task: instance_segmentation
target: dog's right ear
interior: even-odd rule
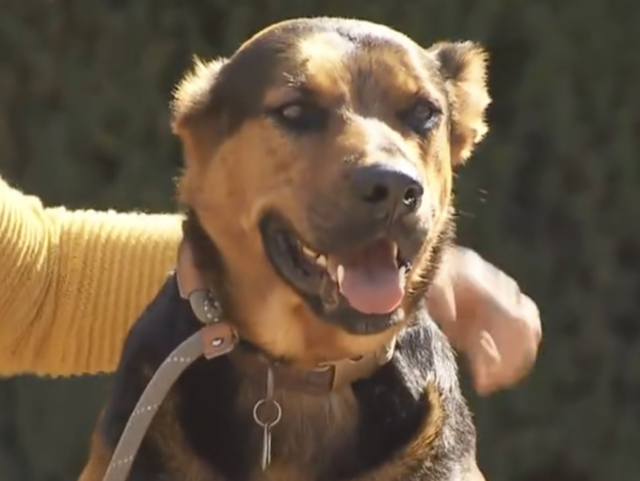
[[[221,70],[228,60],[224,58],[220,58],[208,61],[204,61],[196,57],[192,69],[183,76],[174,89],[171,104],[171,122],[172,130],[182,141],[186,164],[195,161],[194,157],[198,157],[197,152],[197,145],[198,131],[204,127],[204,119],[213,106],[213,90]]]
[[[487,62],[488,56],[485,50],[475,42],[439,42],[427,49],[427,53],[435,60],[444,79],[448,94],[451,110],[451,134],[452,160],[454,164],[462,163],[470,156],[475,146],[484,136],[488,129],[485,119],[485,112],[491,101],[487,84]]]

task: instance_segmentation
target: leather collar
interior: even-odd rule
[[[205,284],[194,264],[192,251],[184,238],[179,247],[176,277],[181,297],[189,301],[196,317],[205,324],[216,323],[216,337],[211,340],[212,344],[218,342],[222,339],[233,342],[235,348],[228,354],[241,364],[248,367],[248,371],[260,379],[265,379],[272,372],[274,384],[280,389],[288,390],[317,395],[340,389],[362,379],[369,377],[392,358],[395,346],[395,340],[376,351],[356,359],[346,359],[324,364],[310,370],[302,370],[270,361],[245,349],[237,349],[242,343],[232,325],[224,321],[224,317],[221,307],[214,294]]]

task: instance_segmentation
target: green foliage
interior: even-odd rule
[[[486,43],[491,54],[492,130],[471,162],[459,172],[460,238],[512,274],[539,303],[545,325],[545,342],[534,374],[516,389],[483,400],[473,399],[480,434],[479,447],[482,467],[490,480],[563,481],[635,480],[640,463],[636,453],[640,440],[640,322],[635,314],[640,310],[640,167],[636,137],[640,131],[640,34],[640,4],[627,0],[580,0],[559,1],[485,0],[306,1],[150,0],[94,2],[83,0],[2,0],[0,12],[0,171],[50,204],[154,210],[173,209],[172,178],[180,164],[180,151],[168,127],[168,101],[172,87],[195,54],[206,57],[229,54],[242,40],[272,21],[301,15],[320,14],[355,16],[388,23],[426,44],[442,38],[472,38]],[[2,481],[53,481],[73,479],[84,460],[88,438],[105,387],[103,378],[62,381],[22,379],[0,382],[0,474]]]

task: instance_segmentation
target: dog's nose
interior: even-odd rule
[[[424,192],[423,186],[419,179],[417,174],[409,170],[404,170],[381,164],[375,164],[357,168],[353,176],[353,189],[358,198],[368,209],[372,209],[378,214],[397,216],[411,213],[416,211],[421,203]]]

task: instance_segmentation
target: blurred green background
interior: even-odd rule
[[[360,17],[389,24],[425,44],[441,39],[473,38],[484,43],[491,53],[491,132],[468,166],[459,172],[460,240],[515,276],[540,305],[545,329],[542,353],[534,373],[516,389],[479,400],[469,393],[478,422],[481,465],[490,481],[637,481],[640,468],[640,166],[640,2],[629,0],[317,0],[109,0],[2,0],[0,7],[0,172],[29,193],[40,195],[47,204],[102,208],[172,210],[172,177],[180,163],[179,148],[168,127],[168,101],[172,87],[195,53],[205,57],[230,53],[245,38],[273,21],[293,16],[323,14]],[[60,381],[25,378],[0,381],[0,481],[69,481],[77,477],[86,453],[88,438],[108,379],[100,377]]]

